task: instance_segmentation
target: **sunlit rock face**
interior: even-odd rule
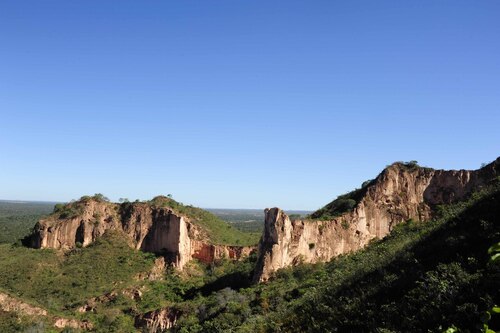
[[[385,237],[397,224],[412,219],[416,221],[428,221],[437,205],[453,203],[463,199],[474,191],[486,185],[499,176],[500,157],[494,162],[476,171],[458,170],[445,171],[418,167],[408,167],[400,163],[396,163],[386,168],[376,179],[363,189],[363,195],[353,209],[338,216],[324,221],[314,220],[291,220],[280,208],[265,209],[265,229],[259,245],[259,256],[254,279],[258,281],[267,281],[277,269],[304,262],[305,263],[325,262],[336,256],[363,248],[373,239]]]
[[[181,270],[187,263],[194,258],[206,263],[223,258],[238,260],[249,255],[256,248],[211,244],[196,224],[191,223],[187,217],[182,216],[167,208],[158,208],[145,203],[136,203],[123,205],[102,201],[86,200],[78,203],[78,214],[69,218],[62,218],[55,214],[39,221],[28,241],[30,246],[37,248],[71,249],[77,246],[87,246],[103,235],[106,231],[111,230],[122,232],[130,245],[136,249],[164,255],[168,262]]]
[[[135,318],[135,323],[137,327],[145,327],[147,332],[165,332],[170,329],[174,327],[180,315],[179,311],[167,308],[160,309],[148,312]]]

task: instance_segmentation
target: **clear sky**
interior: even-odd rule
[[[173,0],[151,1],[38,1],[5,0],[0,2],[0,199],[66,201],[99,191],[112,198],[149,199],[158,194],[171,194],[180,201],[203,207],[315,209],[376,175],[388,164],[398,160],[417,160],[422,165],[446,169],[457,168],[474,169],[500,155],[500,1],[431,1],[238,1]]]

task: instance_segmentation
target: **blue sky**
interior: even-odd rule
[[[7,1],[0,2],[0,199],[64,201],[100,191],[115,201],[120,197],[148,199],[160,193],[173,195],[177,200],[203,207],[315,209],[378,174],[386,165],[398,160],[416,160],[429,167],[474,169],[500,155],[500,1],[103,1]]]

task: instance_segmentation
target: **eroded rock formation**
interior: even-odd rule
[[[58,214],[53,214],[37,223],[33,233],[28,240],[28,245],[37,248],[71,249],[77,246],[87,246],[103,235],[107,230],[117,230],[124,233],[130,245],[136,249],[165,255],[167,262],[180,269],[188,262],[194,258],[204,262],[211,262],[217,259],[228,258],[237,260],[247,255],[256,248],[212,244],[201,227],[191,222],[189,218],[181,215],[169,208],[159,207],[146,203],[136,203],[118,204],[90,198],[67,206],[66,210]]]
[[[338,255],[357,250],[367,245],[371,239],[384,237],[399,223],[411,219],[418,221],[430,220],[436,205],[452,203],[463,199],[472,192],[489,183],[499,175],[500,167],[500,157],[496,161],[478,170],[472,171],[463,170],[453,171],[435,170],[396,163],[385,169],[376,179],[360,190],[361,196],[353,209],[338,216],[324,220],[291,220],[281,209],[275,208],[265,210],[265,230],[259,246],[259,256],[254,279],[258,281],[265,281],[278,269],[302,262],[310,263],[327,261]]]
[[[229,259],[238,260],[245,257],[249,256],[252,252],[256,250],[256,247],[250,246],[241,246],[219,245],[210,244],[206,242],[193,240],[191,244],[192,246],[192,257],[197,259],[205,263],[210,263],[218,259],[224,258]]]
[[[136,316],[135,323],[136,327],[145,328],[147,332],[165,332],[174,326],[177,320],[180,315],[179,311],[169,308],[164,308],[152,311],[151,311],[137,317]]]

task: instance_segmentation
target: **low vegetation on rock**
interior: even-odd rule
[[[366,191],[367,184],[360,189],[355,190],[339,196],[334,200],[320,209],[307,216],[312,219],[325,220],[329,220],[339,216],[346,212],[350,211],[355,208],[355,207],[361,199]]]

